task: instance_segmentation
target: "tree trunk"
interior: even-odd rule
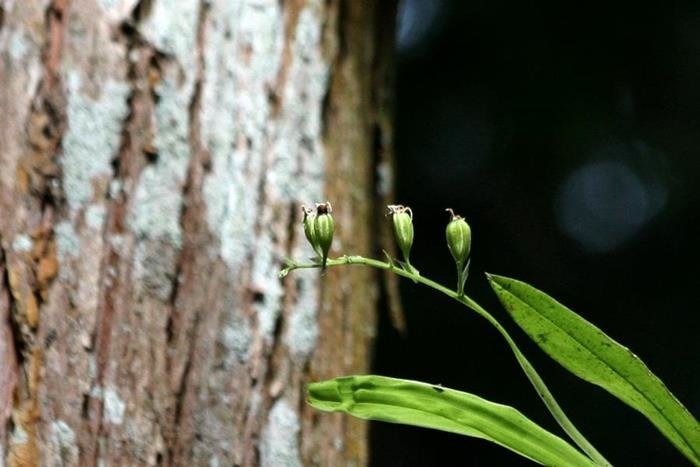
[[[0,0],[0,466],[50,465],[362,465],[366,463],[366,425],[340,416],[314,413],[304,403],[304,385],[311,380],[367,371],[380,287],[376,273],[361,269],[296,272],[281,282],[277,277],[283,258],[311,256],[301,229],[301,204],[332,200],[337,227],[334,251],[373,254],[384,227],[377,220],[390,189],[389,63],[393,23],[393,2],[339,0]]]

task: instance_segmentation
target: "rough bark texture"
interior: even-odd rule
[[[310,256],[301,231],[299,204],[331,199],[338,227],[335,251],[374,254],[380,226],[377,215],[391,188],[389,98],[384,89],[391,75],[388,63],[394,2],[337,0],[0,0],[0,466],[69,465],[363,465],[366,461],[366,425],[343,417],[314,413],[304,405],[303,385],[310,380],[367,370],[379,289],[374,272],[360,269],[333,270],[320,279],[316,271],[297,272],[280,282],[276,276],[284,256]]]

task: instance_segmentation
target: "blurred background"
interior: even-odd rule
[[[416,238],[411,259],[422,273],[446,283],[454,282],[454,267],[444,239],[447,206],[466,217],[473,230],[472,271],[466,290],[505,324],[580,430],[616,465],[689,465],[646,419],[600,389],[575,378],[547,357],[511,322],[487,287],[483,270],[524,280],[551,294],[637,353],[696,417],[700,416],[700,315],[698,310],[700,231],[698,220],[700,189],[700,4],[693,1],[539,2],[535,5],[505,0],[401,0],[398,19],[397,126],[398,201],[414,210]],[[374,362],[374,373],[438,383],[514,406],[544,426],[561,434],[500,337],[483,319],[431,291],[402,282],[409,334],[403,338],[392,328],[386,313],[382,314]],[[528,465],[526,461],[488,442],[398,425],[372,424],[372,465]]]

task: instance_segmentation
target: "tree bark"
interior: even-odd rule
[[[281,281],[276,277],[284,257],[311,256],[301,229],[301,204],[332,200],[337,229],[334,251],[373,254],[386,231],[378,216],[391,192],[390,63],[394,2],[331,0],[0,0],[0,466],[57,465],[364,465],[367,459],[366,424],[334,415],[317,414],[304,405],[304,385],[309,381],[368,370],[377,299],[383,292],[375,272],[359,269],[298,272]]]

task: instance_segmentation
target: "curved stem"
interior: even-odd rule
[[[432,280],[401,268],[397,267],[393,264],[357,255],[345,256],[334,259],[328,259],[326,267],[355,264],[368,266],[374,268],[390,270],[398,275],[405,277],[434,289],[465,305],[488,321],[501,335],[506,341],[522,369],[549,411],[561,427],[568,435],[597,465],[606,466],[612,465],[582,434],[564,412],[540,376],[518,347],[502,325],[487,311],[471,298],[463,294],[463,291],[454,291]],[[297,263],[293,261],[288,261],[287,265],[280,273],[280,277],[284,277],[291,271],[297,269],[319,268],[322,264],[316,263]]]

